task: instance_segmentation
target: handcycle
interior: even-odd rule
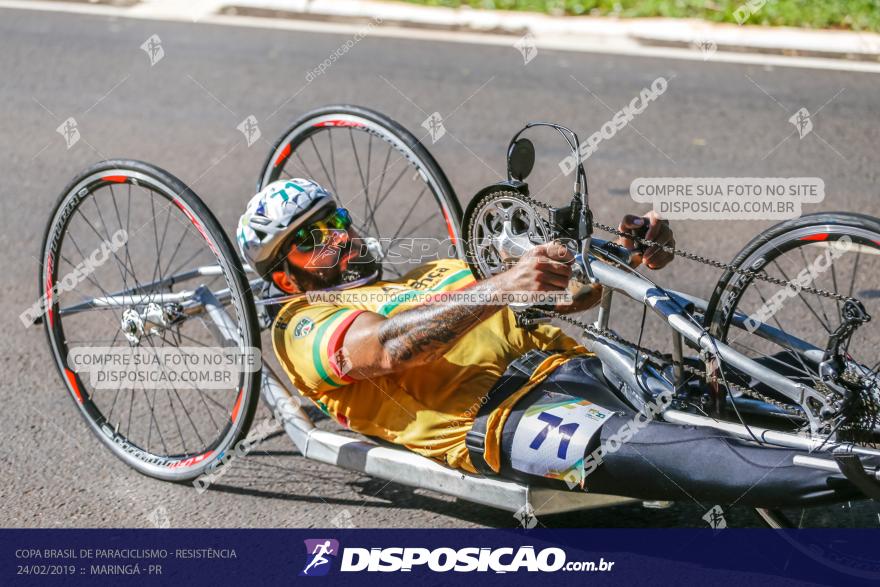
[[[259,175],[257,190],[279,178],[303,176],[325,184],[352,213],[356,230],[377,245],[384,277],[400,276],[403,267],[389,248],[402,239],[423,238],[445,243],[445,254],[466,260],[477,278],[490,277],[535,245],[560,239],[572,246],[578,280],[604,287],[597,320],[590,324],[541,306],[516,309],[523,328],[555,317],[580,330],[585,345],[600,358],[607,378],[624,402],[641,411],[663,394],[671,394],[672,404],[656,416],[668,422],[718,430],[749,443],[803,450],[793,465],[843,474],[865,495],[864,510],[851,505],[847,515],[802,509],[757,509],[771,527],[861,523],[874,516],[880,476],[876,467],[880,392],[877,333],[869,328],[878,296],[869,284],[880,256],[880,220],[851,212],[814,214],[779,224],[755,237],[729,264],[673,249],[677,254],[724,270],[709,300],[661,286],[629,267],[631,251],[593,235],[596,229],[634,240],[641,248],[657,244],[594,221],[589,204],[586,171],[578,156],[571,202],[555,208],[531,196],[526,181],[535,160],[534,146],[523,133],[539,126],[557,130],[577,156],[577,135],[563,126],[532,122],[514,136],[507,148],[507,178],[477,192],[464,214],[444,171],[415,136],[388,117],[364,107],[327,106],[305,114],[275,143]],[[109,450],[138,472],[167,481],[190,482],[217,469],[249,432],[260,397],[277,416],[303,457],[494,507],[543,515],[634,502],[635,498],[531,486],[497,477],[466,474],[401,448],[316,427],[315,414],[266,359],[259,370],[240,370],[224,389],[137,389],[124,386],[98,389],[71,366],[70,351],[80,346],[105,346],[125,351],[187,346],[261,350],[260,332],[271,326],[266,309],[290,298],[265,296],[262,280],[244,263],[208,206],[179,179],[152,165],[127,159],[101,162],[78,174],[64,189],[49,219],[40,259],[39,291],[45,302],[42,322],[61,378],[86,422]],[[654,351],[622,337],[609,327],[613,297],[629,297],[664,320],[672,333],[671,352]],[[808,272],[811,282],[795,283],[796,295],[765,322],[751,318],[771,297],[761,287],[789,288],[813,255],[837,251],[841,242],[848,248],[822,276]],[[82,261],[123,229],[127,242],[106,254],[107,262],[82,271]],[[830,279],[830,290],[818,287],[818,279]]]

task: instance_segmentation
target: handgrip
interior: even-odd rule
[[[646,217],[642,217],[643,223],[641,227],[627,231],[629,234],[642,239],[646,236],[650,227],[650,220]],[[644,253],[648,247],[640,242],[634,241],[635,246],[633,250],[635,252]]]

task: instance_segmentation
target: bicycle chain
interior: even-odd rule
[[[645,247],[657,247],[666,252],[696,262],[742,275],[748,278],[760,280],[784,287],[794,286],[797,290],[843,302],[856,300],[838,293],[799,284],[770,276],[762,272],[745,269],[714,259],[686,251],[645,238],[630,234],[605,224],[593,222],[593,226],[611,234],[631,240]],[[635,349],[664,363],[671,363],[692,375],[704,380],[708,379],[707,373],[688,364],[671,360],[662,352],[642,346],[626,339],[609,330],[600,328],[583,322],[556,311],[543,309],[535,309],[540,312],[582,329],[596,336],[600,336]],[[758,399],[776,407],[790,414],[801,416],[801,410],[753,389],[745,387],[733,382],[726,381],[727,387],[735,389],[744,395]],[[516,192],[515,196],[538,208],[550,211],[553,206]],[[827,388],[819,391],[828,392]]]
[[[850,301],[858,301],[854,298],[818,288],[802,285],[786,280],[770,276],[765,273],[741,268],[731,264],[690,252],[624,232],[611,226],[593,221],[593,226],[616,236],[626,238],[647,247],[657,247],[674,256],[679,256],[697,262],[745,276],[749,278],[761,280],[783,287],[793,286],[799,291],[805,291],[809,293],[843,302]],[[519,193],[515,193],[516,196],[535,206],[549,211],[554,207]]]

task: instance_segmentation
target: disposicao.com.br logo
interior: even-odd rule
[[[483,547],[450,548],[444,547],[431,549],[419,547],[391,547],[379,548],[349,547],[342,549],[339,566],[339,572],[409,572],[418,567],[435,572],[483,572],[506,573],[521,571],[541,572],[574,571],[600,572],[611,571],[615,563],[602,558],[598,561],[567,561],[566,553],[562,548],[550,547],[537,550],[531,545],[514,548],[508,547],[493,548]],[[331,570],[332,561],[341,552],[338,541],[330,539],[306,539],[307,561],[300,576],[323,576]]]

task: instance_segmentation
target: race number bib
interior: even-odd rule
[[[511,455],[511,465],[515,470],[555,479],[582,479],[586,447],[593,436],[614,412],[585,400],[557,395],[543,400],[528,409],[521,419],[514,434]]]

